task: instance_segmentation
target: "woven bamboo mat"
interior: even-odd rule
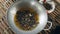
[[[14,0],[8,0],[10,1],[4,0],[0,0],[0,34],[15,34],[15,31],[14,33],[10,27],[9,27],[6,16],[8,14],[6,12],[8,8],[9,8],[11,4],[15,2]],[[60,4],[54,0],[53,1],[55,2],[56,6],[55,11],[49,14],[48,15],[48,20],[51,21],[52,21],[53,25],[51,29],[47,31],[44,31],[44,30],[38,33],[39,34],[51,34],[51,31],[54,30],[57,25],[60,25]],[[47,24],[45,28],[48,28],[49,26],[49,24]]]

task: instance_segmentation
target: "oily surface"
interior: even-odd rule
[[[23,30],[31,30],[35,28],[39,23],[38,18],[39,20],[38,15],[36,12],[37,11],[35,11],[31,8],[27,7],[23,7],[21,8],[17,11],[15,16],[14,19],[15,23],[17,27]]]

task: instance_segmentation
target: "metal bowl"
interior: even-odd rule
[[[36,1],[32,0],[20,0],[22,1],[18,1],[11,5],[7,12],[7,17],[8,23],[12,30],[17,34],[36,34],[41,31],[43,30],[47,23],[47,16],[46,9],[40,4]],[[16,27],[15,23],[14,22],[14,16],[16,13],[18,9],[18,8],[22,7],[26,7],[27,6],[32,8],[38,13],[39,17],[39,23],[36,28],[30,31],[24,31]]]

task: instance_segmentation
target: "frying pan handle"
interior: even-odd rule
[[[55,3],[53,1],[47,2],[47,3],[51,5],[52,9],[46,11],[49,11],[46,13],[50,13],[54,11],[55,7]]]
[[[52,22],[51,21],[47,21],[49,24],[50,22],[50,27],[48,29],[44,29],[44,30],[48,30],[51,29],[52,25]]]
[[[45,9],[49,12],[46,13],[50,13],[53,12],[55,8],[55,4],[54,1],[50,0],[39,0],[39,3],[43,5],[45,3],[47,3],[51,5],[52,9],[49,10]]]

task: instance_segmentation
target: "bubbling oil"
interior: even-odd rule
[[[27,31],[32,30],[37,27],[38,23],[39,25],[39,20],[38,13],[33,9],[29,7],[21,7],[23,8],[19,8],[19,9],[16,13],[14,17],[14,20],[15,24],[19,29]]]

